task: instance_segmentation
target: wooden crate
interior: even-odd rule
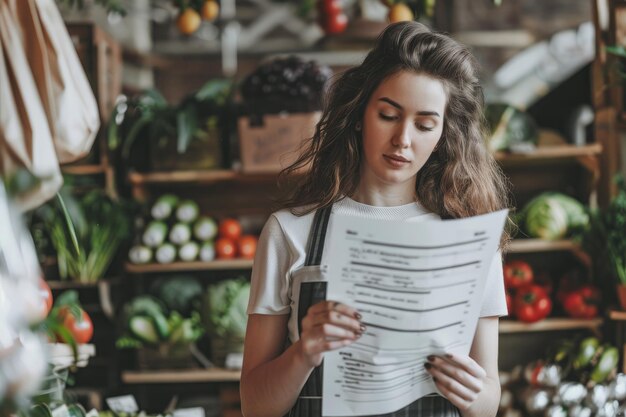
[[[238,126],[240,153],[243,172],[247,173],[278,172],[296,160],[302,147],[303,141],[313,135],[315,127],[321,116],[321,112],[311,112],[307,113],[297,113],[284,115],[280,114],[270,114],[262,116],[258,124],[252,117],[239,117]]]

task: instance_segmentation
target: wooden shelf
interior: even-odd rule
[[[580,245],[574,241],[568,240],[556,240],[552,241],[540,239],[513,239],[510,243],[508,250],[509,253],[531,253],[540,252],[563,251],[575,251],[580,250]]]
[[[261,182],[276,181],[278,177],[278,173],[264,173],[246,174],[232,170],[207,170],[203,171],[181,171],[140,173],[134,172],[130,173],[128,179],[132,186],[140,186],[162,184],[182,184],[197,183],[206,184],[231,181],[234,182]]]
[[[99,286],[99,282],[87,283],[72,281],[49,280],[51,281],[46,281],[49,287],[53,290],[81,289],[84,288],[95,288]]]
[[[150,273],[173,272],[192,271],[215,270],[226,270],[251,269],[253,264],[253,259],[227,259],[225,260],[217,260],[209,262],[176,262],[168,264],[160,264],[156,263],[144,264],[139,264],[125,263],[125,270],[130,273]]]
[[[525,153],[495,152],[495,159],[503,163],[512,162],[521,162],[525,163],[529,162],[538,161],[560,159],[574,159],[582,157],[595,156],[601,154],[603,147],[599,144],[595,143],[581,146],[569,145],[539,146],[533,152]]]
[[[571,330],[582,329],[588,329],[596,332],[603,322],[602,318],[588,319],[552,318],[548,318],[538,322],[530,324],[511,320],[501,320],[499,326],[499,332],[502,334],[517,333],[532,332],[553,331]]]
[[[610,310],[609,313],[609,317],[611,320],[622,321],[626,321],[626,311],[620,310]]]
[[[159,384],[182,383],[215,382],[236,382],[240,380],[241,370],[230,370],[218,368],[212,369],[202,369],[184,370],[180,369],[174,370],[148,371],[123,371],[121,377],[123,382],[127,384]]]
[[[507,251],[508,254],[536,253],[545,252],[551,252],[566,251],[570,252],[584,265],[591,266],[592,260],[588,253],[583,250],[579,243],[569,240],[558,240],[552,241],[540,239],[513,239],[510,244]]]
[[[63,173],[67,174],[76,175],[89,175],[104,174],[105,170],[104,166],[100,165],[68,165],[61,167]]]

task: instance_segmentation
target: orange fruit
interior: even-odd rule
[[[201,15],[204,20],[211,21],[215,20],[219,14],[219,5],[217,1],[213,0],[208,0],[204,2],[204,3],[201,9]]]
[[[412,11],[406,4],[402,3],[397,3],[392,6],[389,11],[388,16],[388,22],[393,23],[404,21],[410,21],[414,19],[414,15]]]
[[[199,14],[194,9],[190,8],[186,8],[177,18],[177,26],[180,32],[186,35],[190,35],[196,31],[199,27],[201,23],[201,19]]]

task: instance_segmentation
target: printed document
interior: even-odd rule
[[[467,355],[470,349],[482,302],[483,293],[492,260],[496,254],[508,211],[503,211],[457,220],[412,222],[400,221],[374,221],[348,215],[334,214],[322,262],[331,277],[327,285],[327,299],[342,302],[356,308],[362,315],[362,322],[367,328],[362,337],[348,347],[326,353],[324,357],[322,415],[327,416],[357,416],[389,413],[401,409],[423,396],[438,391],[424,367],[427,356],[449,352]]]

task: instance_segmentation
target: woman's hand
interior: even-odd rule
[[[320,365],[324,352],[337,349],[351,344],[361,336],[365,328],[360,321],[360,314],[352,307],[333,301],[322,301],[310,307],[302,322],[302,328],[300,339],[302,353],[308,364],[315,367]]]
[[[478,398],[485,385],[487,374],[485,370],[469,356],[447,354],[443,356],[429,356],[428,361],[424,366],[431,376],[440,392],[453,404],[461,410],[466,410],[470,408]]]

